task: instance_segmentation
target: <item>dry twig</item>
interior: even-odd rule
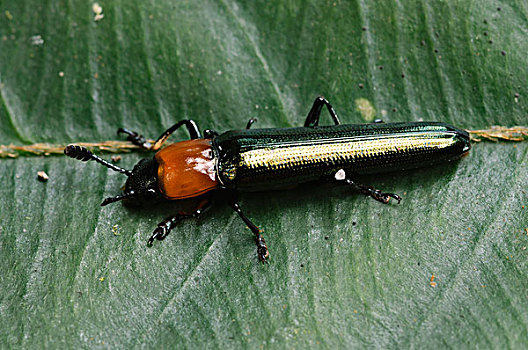
[[[521,126],[509,127],[511,128],[500,126],[493,126],[489,129],[479,130],[467,130],[470,134],[471,140],[475,142],[479,142],[483,140],[489,140],[494,142],[498,142],[499,140],[508,141],[518,141],[516,142],[525,141],[528,137],[528,127]]]
[[[16,158],[21,155],[38,156],[45,156],[62,154],[66,145],[58,145],[43,143],[37,143],[37,144],[17,146],[18,145],[0,145],[0,158]],[[133,151],[141,150],[141,148],[127,141],[106,141],[95,143],[83,142],[75,143],[93,150],[110,153],[125,153]]]

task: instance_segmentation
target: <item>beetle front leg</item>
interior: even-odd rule
[[[267,260],[269,257],[269,252],[267,247],[261,230],[254,224],[243,214],[239,205],[235,200],[230,203],[231,206],[244,222],[247,226],[252,231],[255,236],[258,257],[261,262],[265,263],[269,262]]]
[[[120,134],[123,133],[127,135],[127,140],[131,142],[136,145],[148,150],[158,150],[163,144],[170,135],[179,128],[183,125],[185,125],[190,135],[190,139],[196,139],[201,137],[200,132],[196,124],[193,120],[182,120],[172,126],[162,133],[158,139],[152,144],[143,136],[136,132],[123,128],[119,128],[116,133]]]
[[[363,194],[371,197],[376,200],[385,204],[389,203],[390,198],[397,200],[399,204],[402,198],[399,195],[391,193],[386,193],[372,187],[356,183],[352,180],[346,176],[344,169],[340,169],[334,176],[335,180],[339,182],[343,182],[348,185],[352,186],[358,190]]]
[[[200,203],[198,207],[191,213],[181,212],[173,216],[166,219],[159,223],[157,227],[152,234],[148,241],[147,245],[151,247],[155,239],[160,240],[164,240],[168,235],[173,228],[184,219],[195,218],[199,217],[205,210],[209,208],[210,204],[209,200],[205,200]]]

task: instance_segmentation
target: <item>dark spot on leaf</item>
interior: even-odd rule
[[[362,27],[362,31],[366,31],[367,29],[367,27]]]
[[[364,86],[365,85],[361,83],[357,86],[361,89],[363,89]]]
[[[299,265],[302,267],[304,267],[304,264]]]
[[[383,66],[379,66],[379,70],[383,70]]]
[[[421,46],[425,46],[425,42],[423,39],[420,43]]]
[[[505,51],[501,51],[502,56],[506,56],[506,52]]]
[[[489,43],[492,44],[493,44],[493,40],[489,40]]]
[[[325,236],[324,239],[327,240],[330,238],[327,236]]]
[[[352,225],[355,226],[356,224],[355,220],[353,223],[352,221]]]

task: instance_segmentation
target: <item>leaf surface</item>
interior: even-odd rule
[[[340,187],[302,186],[292,190],[243,194],[241,203],[248,216],[263,230],[272,256],[271,265],[258,264],[252,234],[229,208],[217,205],[201,219],[183,223],[164,241],[149,249],[145,242],[158,222],[175,211],[175,207],[127,208],[121,204],[99,207],[104,198],[118,194],[124,177],[93,163],[81,163],[64,157],[0,159],[1,194],[0,209],[0,343],[15,347],[187,347],[191,348],[334,347],[520,347],[528,342],[526,302],[527,281],[528,167],[527,144],[479,143],[457,164],[360,179],[365,183],[405,197],[400,205],[384,205]],[[439,120],[470,129],[527,124],[527,6],[519,1],[499,5],[495,2],[331,1],[131,1],[101,2],[104,18],[96,23],[90,2],[10,1],[2,2],[0,25],[0,137],[3,144],[94,142],[116,138],[116,128],[127,127],[153,139],[178,120],[192,118],[202,127],[222,131],[243,128],[249,118],[259,118],[255,127],[301,126],[315,96],[324,95],[331,101],[344,123],[364,123],[375,115],[387,121]],[[120,166],[130,169],[145,153],[124,154]],[[36,181],[40,169],[50,175],[47,183]],[[186,139],[186,132],[178,131],[173,140]]]

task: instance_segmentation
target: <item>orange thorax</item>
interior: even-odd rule
[[[165,197],[172,200],[199,196],[217,187],[218,185],[210,140],[206,139],[195,139],[193,140],[183,141],[168,146],[156,153],[155,158],[159,164],[158,171],[158,178],[160,190]]]

